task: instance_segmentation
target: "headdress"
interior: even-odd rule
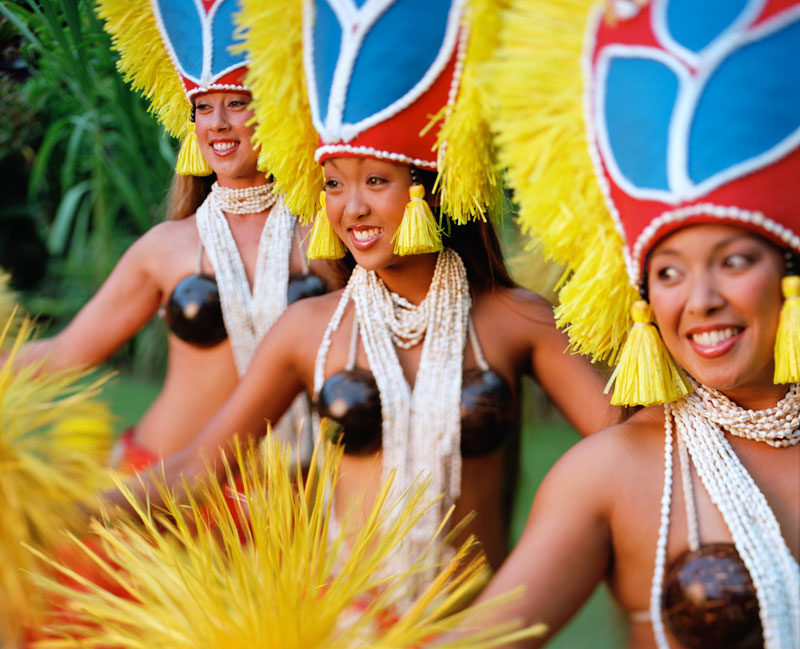
[[[261,148],[261,157],[276,178],[276,189],[285,195],[288,207],[308,220],[321,204],[308,255],[332,258],[344,253],[329,225],[320,196],[324,182],[319,164],[330,157],[370,157],[437,171],[443,212],[457,224],[483,218],[497,206],[500,188],[492,163],[485,112],[486,97],[475,68],[492,52],[494,34],[487,0],[467,4],[462,0],[430,3],[419,0],[386,0],[356,4],[343,0],[308,0],[285,3],[245,0],[239,21],[244,27],[245,44],[252,58],[248,83],[253,91],[257,125],[254,138]],[[423,199],[424,189],[415,183],[396,242],[396,253],[411,254],[441,249],[440,230]]]
[[[248,62],[243,55],[232,51],[233,39],[233,17],[239,7],[238,0],[98,0],[98,14],[105,22],[105,29],[111,34],[113,46],[120,54],[118,68],[127,80],[150,101],[150,107],[169,134],[183,140],[176,167],[178,173],[186,175],[208,175],[213,173],[199,151],[193,124],[193,98],[198,94],[215,91],[249,91],[244,82]]]
[[[668,402],[687,393],[688,382],[669,355],[650,321],[649,305],[639,299],[649,252],[660,239],[677,229],[693,223],[731,223],[755,232],[791,253],[800,252],[800,201],[796,186],[800,165],[800,75],[790,63],[800,57],[800,1],[754,0],[720,4],[690,0],[616,1],[605,12],[589,0],[513,0],[494,73],[494,92],[499,98],[499,156],[520,203],[522,228],[539,239],[550,255],[566,265],[568,274],[560,293],[557,319],[569,333],[573,349],[616,365],[613,404],[646,404]],[[800,381],[800,279],[784,280],[785,306],[776,346],[776,382]]]

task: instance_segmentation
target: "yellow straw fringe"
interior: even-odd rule
[[[241,647],[280,649],[347,649],[358,647],[410,648],[421,645],[463,623],[465,612],[452,613],[454,605],[472,597],[485,581],[486,560],[476,555],[474,538],[463,545],[417,602],[397,619],[395,609],[406,579],[425,567],[430,558],[422,557],[408,573],[389,576],[380,570],[389,554],[402,550],[402,544],[423,511],[434,503],[426,503],[424,483],[396,501],[390,495],[391,480],[379,490],[374,507],[360,525],[343,524],[338,535],[329,530],[331,497],[326,485],[335,489],[342,452],[329,443],[318,443],[310,474],[305,480],[294,471],[288,450],[270,438],[258,451],[234,447],[235,466],[225,465],[229,481],[236,472],[243,478],[242,498],[236,502],[237,515],[250,517],[243,544],[225,498],[225,487],[212,475],[207,477],[199,499],[189,495],[187,504],[162,488],[165,515],[158,514],[126,493],[136,512],[135,520],[95,522],[93,529],[102,540],[107,560],[76,541],[116,582],[134,596],[135,600],[121,598],[71,572],[67,567],[56,565],[64,574],[81,582],[85,592],[69,589],[51,580],[39,580],[48,591],[71,599],[71,608],[80,625],[72,628],[68,621],[50,630],[68,638],[74,632],[84,647],[114,646],[123,649],[142,649],[150,647],[235,649]],[[442,642],[441,648],[479,649],[497,646],[541,632],[541,627],[517,631],[514,625],[469,627],[466,637]],[[75,646],[74,640],[57,638],[38,644],[43,648]],[[387,629],[386,617],[397,620]]]
[[[196,132],[192,129],[183,140],[176,163],[176,172],[181,175],[204,176],[212,175],[213,171],[210,166],[201,153]]]
[[[800,276],[787,276],[782,279],[782,290],[784,298],[784,302],[780,315],[775,346],[775,366],[774,383],[779,384],[800,382]]]
[[[264,2],[260,0],[244,0],[237,19],[244,42],[242,47],[251,59],[246,82],[253,95],[251,106],[255,116],[254,144],[261,147],[260,161],[275,176],[276,191],[283,195],[285,205],[307,224],[318,209],[317,197],[324,186],[323,169],[313,160],[318,138],[312,123],[310,107],[308,101],[303,63],[302,30],[302,2],[295,0],[288,2]]]
[[[17,305],[17,295],[10,286],[11,279],[11,275],[0,269],[0,323],[5,323],[8,328],[8,332],[6,336],[6,341],[13,340],[19,328],[20,322],[20,311]]]
[[[441,191],[442,212],[448,216],[457,224],[463,224],[471,220],[486,218],[487,212],[494,219],[499,218],[502,198],[502,183],[497,170],[489,123],[489,100],[485,80],[480,71],[496,49],[500,23],[497,0],[468,0],[462,23],[468,41],[457,97],[453,105],[443,108],[427,128],[438,122],[443,122],[437,136],[438,162],[439,172],[437,188]]]
[[[690,392],[691,387],[681,368],[674,361],[665,346],[656,327],[652,323],[652,314],[649,304],[640,299],[632,307],[633,328],[621,351],[618,364],[611,376],[606,388],[606,393],[614,383],[614,392],[610,402],[614,405],[631,406],[661,404],[677,400]]]
[[[150,109],[173,137],[182,139],[190,129],[187,124],[191,106],[185,95],[183,85],[171,61],[168,53],[161,39],[150,2],[125,0],[98,0],[97,14],[105,23],[105,30],[111,34],[113,48],[121,54],[117,66],[125,80],[150,101]]]
[[[581,58],[586,23],[593,4],[592,0],[559,0],[551,2],[534,2],[530,0],[509,0],[498,50],[494,62],[484,68],[491,96],[496,102],[496,126],[500,166],[505,169],[520,209],[519,222],[523,230],[540,242],[553,260],[565,266],[565,277],[556,314],[558,323],[568,331],[572,349],[597,360],[613,363],[631,325],[629,306],[638,298],[627,275],[622,254],[622,239],[616,230],[597,181],[588,148],[584,125]]]
[[[393,238],[394,246],[394,253],[398,255],[412,255],[436,252],[442,249],[441,231],[428,204],[424,199],[425,191],[423,184],[410,185],[409,192],[410,199],[406,206],[400,225]]]
[[[325,193],[323,190],[320,194],[320,201],[321,207],[316,216],[310,237],[307,255],[308,259],[338,259],[344,257],[346,250],[344,245],[334,230],[327,215],[326,210]]]
[[[87,376],[85,371],[46,372],[42,361],[16,367],[23,346],[30,338],[33,326],[29,320],[23,320],[16,338],[8,345],[9,325],[0,333],[0,347],[7,347],[8,355],[0,364],[0,501],[3,505],[0,526],[0,647],[20,646],[23,629],[38,629],[46,604],[43,593],[34,583],[33,575],[43,573],[44,565],[22,545],[27,543],[48,552],[61,541],[65,530],[76,530],[87,523],[78,505],[91,497],[94,491],[107,483],[105,464],[112,441],[111,418],[106,407],[90,399],[97,393],[100,382],[82,386],[78,383]]]

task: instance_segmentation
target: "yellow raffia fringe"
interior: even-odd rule
[[[325,192],[323,190],[320,194],[320,201],[321,207],[317,213],[311,233],[307,253],[308,259],[338,259],[343,257],[346,251],[344,245],[337,235],[332,226],[326,212]]]
[[[778,384],[800,382],[800,276],[787,276],[782,279],[782,288],[784,303],[780,314],[775,346],[775,367],[774,382]]]
[[[318,138],[313,125],[307,96],[305,74],[303,64],[302,27],[302,2],[295,0],[288,2],[264,2],[260,0],[243,0],[241,10],[238,15],[239,34],[244,40],[242,47],[248,54],[250,61],[246,82],[253,95],[252,107],[255,117],[254,144],[261,147],[259,162],[275,176],[276,190],[283,195],[285,205],[307,224],[318,209],[317,197],[324,186],[323,169],[313,160]]]
[[[108,483],[105,466],[112,440],[111,417],[104,405],[92,400],[104,379],[89,385],[81,384],[87,373],[73,370],[52,372],[44,371],[45,360],[23,365],[19,360],[24,344],[29,341],[34,326],[25,318],[13,342],[8,346],[9,323],[0,334],[0,347],[6,348],[7,356],[0,361],[0,501],[2,508],[0,525],[0,647],[20,647],[23,629],[38,629],[46,604],[43,593],[34,583],[33,574],[43,574],[45,566],[22,545],[27,544],[48,552],[63,539],[64,530],[78,530],[87,523],[78,505]]]
[[[638,296],[626,273],[622,249],[622,239],[616,230],[597,181],[588,148],[583,111],[583,79],[581,63],[585,27],[593,2],[589,0],[554,0],[550,2],[527,0],[508,0],[499,46],[493,62],[484,67],[490,95],[494,101],[499,164],[504,168],[520,209],[519,222],[524,232],[533,236],[544,248],[548,257],[565,266],[565,281],[559,293],[560,303],[556,311],[557,322],[569,333],[572,349],[597,360],[613,363],[631,325],[629,309]]]
[[[459,225],[477,219],[485,219],[487,214],[495,219],[499,218],[502,198],[502,183],[495,162],[489,123],[489,100],[485,79],[479,70],[490,58],[496,47],[500,23],[497,0],[469,0],[464,11],[462,27],[468,39],[457,96],[454,104],[444,107],[426,128],[442,122],[437,138],[438,162],[439,171],[437,186],[441,193],[442,212]]]
[[[436,252],[442,250],[441,231],[431,210],[424,198],[425,194],[424,185],[416,184],[409,187],[410,200],[406,205],[400,225],[393,237],[394,247],[394,253],[398,255],[412,255]]]
[[[150,2],[123,0],[97,0],[97,14],[105,23],[105,30],[112,36],[112,46],[121,55],[117,65],[125,80],[150,101],[150,109],[173,137],[182,139],[191,128],[187,123],[191,105],[185,95],[183,85],[171,61],[168,53],[161,39]]]
[[[17,295],[10,286],[11,275],[0,268],[0,323],[5,323],[8,328],[8,332],[5,339],[7,343],[13,340],[19,328],[20,322],[20,310],[17,305]]]
[[[618,363],[607,384],[606,393],[614,383],[614,392],[611,400],[611,404],[625,406],[661,404],[677,400],[691,391],[691,386],[682,370],[675,362],[665,347],[657,329],[652,322],[652,312],[648,303],[639,299],[633,305],[631,309],[634,325],[620,353]]]
[[[201,153],[196,133],[193,129],[184,137],[176,163],[176,172],[181,175],[203,176],[207,176],[213,173],[212,169]]]
[[[435,503],[426,502],[424,483],[396,500],[390,494],[391,479],[379,490],[373,509],[359,525],[343,524],[337,534],[329,528],[331,499],[327,486],[336,489],[342,449],[321,441],[315,449],[311,472],[305,480],[293,470],[289,450],[270,437],[258,450],[233,447],[234,466],[224,460],[229,481],[238,472],[243,480],[237,515],[250,517],[243,544],[225,496],[225,488],[211,473],[196,497],[189,492],[181,498],[160,487],[165,502],[163,514],[154,512],[118,483],[135,510],[134,520],[94,521],[93,530],[101,538],[106,558],[75,541],[110,577],[136,599],[124,599],[83,579],[65,566],[54,566],[82,584],[83,592],[43,579],[39,581],[47,590],[70,600],[79,627],[66,622],[50,630],[63,636],[80,635],[80,646],[143,649],[149,647],[235,649],[349,649],[358,647],[415,648],[465,622],[466,612],[453,610],[455,605],[471,598],[485,582],[486,560],[476,553],[474,538],[464,544],[420,598],[397,619],[394,611],[406,580],[431,560],[424,556],[406,573],[390,575],[381,570],[387,556],[403,549],[403,542],[424,510]],[[485,649],[543,632],[541,627],[520,630],[514,625],[484,625],[477,629],[473,623],[463,638],[442,642],[441,648]],[[53,639],[38,645],[43,648],[74,646],[74,639]],[[506,597],[483,606],[492,608],[510,600]],[[350,615],[360,603],[367,606],[356,615]],[[386,617],[397,620],[387,628]]]

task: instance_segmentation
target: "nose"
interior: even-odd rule
[[[702,272],[692,276],[690,283],[686,306],[687,311],[694,315],[703,316],[708,316],[725,306],[726,302],[724,297],[718,289],[713,273],[709,272]]]
[[[352,186],[348,188],[344,205],[343,216],[352,222],[368,215],[371,210],[359,186]]]
[[[226,106],[222,103],[218,103],[214,108],[209,121],[209,127],[213,130],[218,132],[228,130],[230,126],[228,119]]]

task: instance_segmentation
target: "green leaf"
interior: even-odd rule
[[[71,230],[71,226],[75,218],[81,199],[91,188],[90,180],[85,180],[70,188],[65,194],[59,206],[48,237],[47,244],[48,251],[52,254],[63,255]]]

